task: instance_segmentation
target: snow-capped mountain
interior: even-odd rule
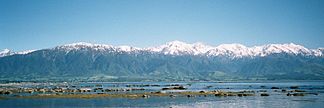
[[[37,50],[29,50],[18,52],[14,52],[8,49],[4,49],[3,51],[0,51],[0,57],[8,56],[16,54],[20,54],[21,55],[30,53],[35,51]]]
[[[214,56],[224,56],[232,58],[251,57],[263,57],[268,55],[281,53],[297,55],[312,56],[323,56],[323,48],[315,49],[308,49],[303,46],[292,43],[286,44],[270,44],[259,46],[248,47],[241,44],[222,44],[215,47],[198,42],[197,43],[189,44],[184,42],[178,41],[172,41],[162,45],[156,47],[140,48],[129,46],[117,46],[102,44],[94,44],[90,43],[82,42],[75,43],[58,46],[52,49],[64,50],[64,51],[68,52],[72,50],[92,50],[97,51],[120,52],[135,53],[142,52],[157,53],[161,54],[170,55],[193,55]],[[16,54],[27,54],[36,50],[25,51],[21,52],[13,52],[7,49],[6,49],[0,53],[0,57]]]
[[[203,43],[199,43],[189,44],[179,41],[171,41],[173,42],[169,42],[164,45],[158,46],[159,47],[154,47],[146,48],[145,50],[153,52],[162,53],[162,54],[179,55],[190,54],[195,55],[204,54],[208,51],[212,49],[212,47],[204,44]]]
[[[16,52],[13,54],[20,54],[20,55],[32,53],[33,52],[37,50],[26,50],[24,51]]]
[[[68,44],[56,47],[53,49],[66,50],[64,51],[78,50],[82,49],[86,50],[88,49],[98,51],[110,51],[114,52],[112,51],[119,52],[131,52],[139,50],[142,50],[139,48],[128,46],[115,46],[103,44],[94,44],[83,42],[80,42],[76,43]]]
[[[0,52],[0,57],[11,55],[11,51],[9,49],[5,49],[1,51]]]
[[[117,79],[103,79],[109,81],[113,80],[122,81],[142,81],[145,80],[158,81],[209,80],[233,80],[241,79],[245,80],[252,79],[284,79],[288,80],[295,79],[299,80],[308,79],[314,80],[317,79],[324,80],[324,48],[313,49],[309,49],[302,46],[291,43],[285,44],[269,44],[265,45],[248,47],[241,44],[223,44],[216,46],[207,45],[202,43],[194,43],[190,44],[179,41],[173,41],[156,47],[140,48],[129,46],[117,46],[101,44],[94,44],[82,42],[63,45],[52,48],[46,49],[17,52],[6,49],[0,52],[0,79],[4,80],[23,79],[28,81],[33,78],[35,80],[47,78],[55,80],[63,80],[78,79],[88,80],[90,77],[109,78],[101,76],[112,76]]]
[[[207,55],[212,56],[229,56],[233,58],[238,57],[251,56],[253,52],[253,50],[243,45],[239,44],[224,44],[220,45],[212,49],[207,52]]]

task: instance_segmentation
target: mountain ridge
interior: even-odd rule
[[[80,42],[58,46],[48,49],[64,49],[68,51],[71,50],[76,50],[84,48],[92,48],[95,50],[108,50],[120,52],[129,52],[127,53],[133,52],[144,51],[154,53],[159,53],[169,55],[194,55],[217,56],[221,55],[226,56],[230,56],[233,58],[251,56],[249,57],[262,56],[266,56],[271,54],[280,53],[285,53],[298,55],[299,54],[303,55],[316,56],[323,56],[324,48],[313,49],[309,49],[303,46],[292,43],[280,44],[268,44],[257,46],[248,47],[241,44],[234,43],[232,44],[221,44],[217,46],[212,46],[204,44],[200,42],[195,43],[191,44],[175,40],[177,41],[172,41],[162,45],[154,47],[141,48],[130,46],[116,46],[104,44],[95,44],[84,42]],[[0,57],[2,57],[17,54],[27,54],[38,50],[30,50],[18,52],[13,52],[7,49],[0,52]]]
[[[147,48],[140,48],[128,46],[116,46],[100,44],[80,43],[76,43],[63,45],[52,48],[38,50],[21,53],[12,52],[5,50],[6,54],[11,53],[0,58],[0,80],[29,81],[204,81],[227,80],[324,80],[324,63],[323,48],[315,49],[308,49],[300,45],[292,44],[270,44],[261,46],[249,47],[239,44],[223,44],[215,47],[199,43],[189,44],[179,41],[165,44],[160,46]]]

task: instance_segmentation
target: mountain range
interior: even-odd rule
[[[140,48],[129,46],[117,46],[101,44],[94,44],[82,42],[63,45],[52,48],[37,50],[31,50],[20,52],[14,52],[7,49],[0,51],[0,76],[1,80],[28,81],[204,81],[227,80],[324,80],[324,48],[313,49],[309,49],[302,46],[291,43],[285,44],[270,44],[259,46],[248,47],[240,44],[222,44],[218,46],[212,46],[201,43],[196,43],[190,44],[179,41],[173,41],[156,47]]]

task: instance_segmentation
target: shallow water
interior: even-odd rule
[[[207,97],[203,96],[189,97],[181,96],[173,98],[169,97],[162,97],[138,98],[134,99],[130,98],[90,98],[92,99],[64,98],[23,99],[13,98],[0,100],[0,107],[10,108],[11,107],[25,107],[23,108],[32,107],[68,108],[75,107],[148,107],[162,107],[185,108],[195,108],[199,107],[208,108],[220,107],[227,108],[237,107],[244,108],[258,107],[277,108],[323,108],[324,104],[324,81],[292,81],[288,82],[225,82],[221,83],[217,82],[184,82],[178,83],[156,82],[146,82],[114,83],[108,82],[86,83],[72,83],[67,85],[77,88],[80,87],[94,87],[99,84],[104,88],[127,88],[127,85],[161,85],[159,86],[141,86],[145,88],[145,92],[150,91],[158,91],[166,85],[175,84],[182,85],[189,89],[185,90],[186,91],[214,90],[233,91],[239,91],[248,90],[255,91],[256,96],[246,96],[240,97],[236,96],[218,97],[208,95]],[[308,94],[304,96],[286,96],[287,92],[281,92],[282,89],[289,90],[294,90],[289,88],[292,86],[299,86],[298,90],[303,90],[307,93],[317,93],[317,95],[313,94]],[[270,96],[260,96],[260,90],[266,90]],[[271,87],[278,87],[281,89],[271,89]],[[171,90],[174,91],[180,92],[183,90]],[[118,93],[129,93],[127,91]],[[23,84],[18,86],[24,86]]]

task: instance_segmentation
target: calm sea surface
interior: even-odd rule
[[[69,98],[37,98],[33,99],[13,98],[0,100],[0,108],[27,108],[38,107],[61,108],[86,107],[88,108],[107,107],[150,107],[195,108],[199,107],[204,108],[213,108],[217,107],[224,108],[256,108],[260,107],[273,108],[324,108],[324,81],[287,81],[285,82],[183,82],[179,83],[161,82],[139,82],[117,83],[107,82],[85,83],[79,83],[65,84],[68,86],[76,88],[85,87],[94,87],[99,84],[104,88],[126,88],[130,85],[160,85],[158,86],[141,86],[146,90],[142,92],[159,91],[164,85],[179,84],[189,89],[185,90],[179,90],[165,91],[168,92],[195,91],[205,90],[204,91],[220,90],[227,91],[255,91],[256,96],[245,96],[241,97],[237,96],[217,97],[212,95],[208,96],[201,96],[191,97],[181,96],[172,98],[170,97],[156,97],[152,96],[149,98],[138,98],[134,99],[130,98],[93,98],[89,99]],[[304,96],[286,96],[287,92],[280,92],[283,90],[296,90],[289,88],[292,86],[298,86],[298,90],[303,90],[306,95]],[[259,91],[265,91],[271,96],[260,96]],[[271,87],[277,87],[281,89],[271,89]],[[18,85],[21,86],[32,86],[27,84],[25,85]],[[36,86],[49,86],[44,84]],[[128,93],[126,91],[122,93]]]

